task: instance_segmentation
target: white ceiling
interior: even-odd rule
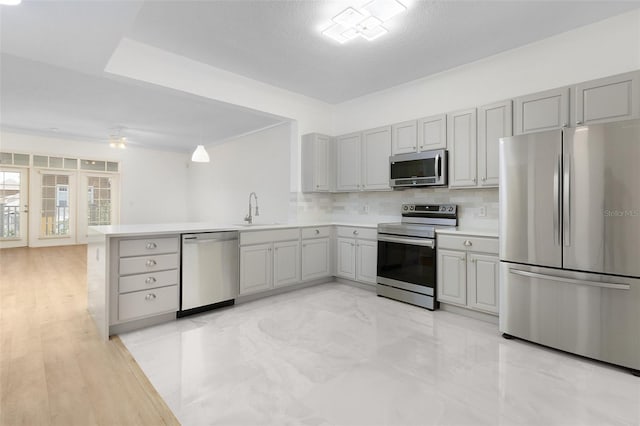
[[[107,76],[103,69],[122,38],[127,37],[229,71],[331,103],[337,103],[435,73],[640,7],[640,3],[632,1],[439,1],[403,0],[409,10],[388,23],[389,34],[373,42],[358,39],[341,46],[319,34],[331,18],[347,6],[363,4],[367,0],[301,1],[250,0],[227,1],[217,0],[183,1],[24,0],[19,7],[0,6],[0,72],[2,76],[0,91],[0,124],[5,128],[42,132],[51,127],[58,127],[63,135],[105,140],[114,127],[125,127],[130,139],[143,146],[179,150],[189,150],[202,132],[206,144],[275,124],[285,119],[223,103]]]

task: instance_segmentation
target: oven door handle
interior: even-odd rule
[[[383,235],[378,235],[378,241],[397,243],[404,244],[422,246],[434,248],[435,246],[435,241],[431,239],[402,238]]]

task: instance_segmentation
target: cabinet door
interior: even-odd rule
[[[424,118],[418,120],[418,150],[423,151],[437,149],[445,149],[447,146],[447,141],[446,137],[447,133],[447,119],[445,114],[438,115]]]
[[[640,118],[640,72],[633,72],[582,83],[576,86],[575,95],[575,124],[582,125]]]
[[[331,141],[330,137],[323,135],[316,135],[315,143],[313,147],[314,165],[313,169],[314,174],[313,178],[314,184],[314,191],[319,192],[326,192],[330,191],[330,155],[331,151],[330,147]]]
[[[479,108],[478,125],[478,177],[480,186],[497,186],[499,182],[499,140],[501,137],[512,136],[512,100],[505,101],[484,106]]]
[[[467,301],[468,307],[488,312],[498,314],[499,304],[499,260],[498,256],[469,253],[467,257],[467,270],[468,296]]]
[[[447,132],[449,152],[449,187],[465,187],[476,186],[476,150],[477,146],[476,139],[476,108],[449,114],[447,118],[448,128],[448,134]]]
[[[273,279],[274,287],[284,286],[300,282],[300,241],[288,241],[282,242],[274,243],[273,252]]]
[[[347,279],[356,280],[356,275],[355,266],[356,262],[355,251],[355,239],[343,238],[338,238],[337,241],[336,264],[336,275]]]
[[[515,134],[521,134],[562,128],[568,126],[569,110],[569,88],[561,88],[520,97],[515,99]]]
[[[466,304],[466,256],[465,252],[438,249],[437,254],[438,261],[437,268],[437,289],[438,301],[447,302],[465,306]]]
[[[353,134],[336,137],[336,160],[337,164],[336,177],[336,191],[356,191],[360,189],[360,185],[361,175],[360,171],[361,155],[361,133]]]
[[[357,256],[356,263],[356,280],[362,282],[376,285],[377,269],[377,241],[361,240],[356,240],[356,247]]]
[[[330,262],[330,245],[329,238],[318,238],[320,239],[307,240],[303,240],[302,245],[302,280],[305,281],[327,277],[331,275]]]
[[[240,248],[240,294],[245,294],[272,289],[272,244],[260,244],[258,245],[245,246]]]
[[[362,133],[362,189],[367,190],[386,190],[390,189],[389,182],[390,171],[389,158],[391,154],[391,126],[386,126],[366,131]]]
[[[417,121],[414,120],[392,125],[392,154],[394,155],[404,153],[408,153],[417,151],[417,142],[418,138],[417,129]]]

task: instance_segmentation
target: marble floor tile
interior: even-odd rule
[[[331,283],[300,290],[121,335],[122,340],[168,405],[183,425],[587,425],[640,425],[640,380],[625,370],[521,341],[502,339],[496,325],[442,311],[433,312],[376,296],[373,292],[337,283]]]

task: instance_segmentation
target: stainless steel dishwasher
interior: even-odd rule
[[[239,254],[238,235],[237,231],[215,232],[187,234],[182,234],[181,302],[178,317],[197,313],[223,306],[232,305],[239,292]]]

